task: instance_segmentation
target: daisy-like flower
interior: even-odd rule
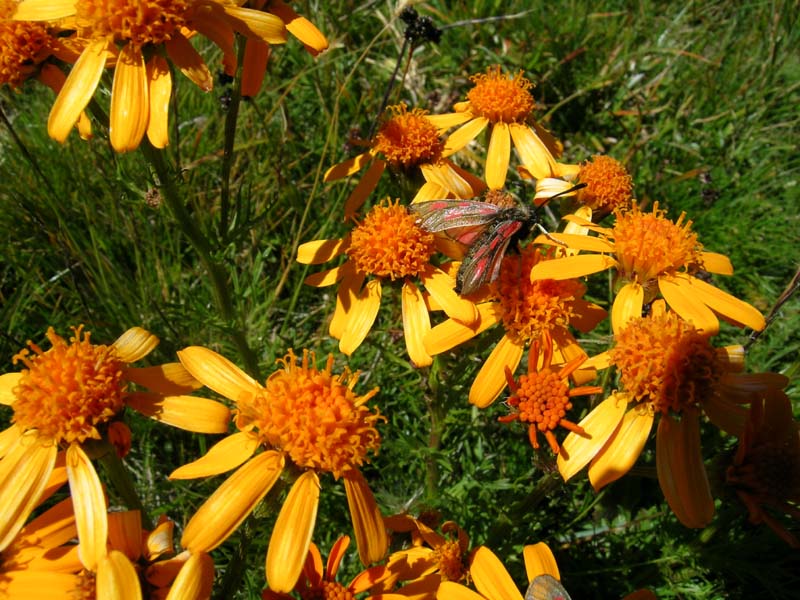
[[[118,153],[136,149],[145,133],[154,147],[162,148],[168,144],[168,113],[172,82],[167,58],[192,81],[206,92],[213,88],[213,77],[202,58],[186,37],[198,31],[221,48],[226,58],[226,69],[230,72],[235,64],[234,32],[273,44],[286,42],[286,30],[282,20],[275,15],[240,7],[232,0],[79,0],[56,2],[49,0],[22,0],[14,18],[29,21],[57,21],[65,28],[75,29],[82,50],[52,108],[48,121],[48,132],[52,138],[62,143],[94,94],[105,67],[114,65],[114,78],[111,94],[109,135],[112,146]]]
[[[485,186],[482,182],[450,161],[442,158],[444,144],[440,136],[441,130],[431,122],[432,117],[421,109],[408,110],[405,103],[388,108],[392,115],[382,125],[370,144],[370,149],[365,152],[332,167],[325,173],[325,181],[335,181],[352,175],[367,167],[366,171],[345,203],[345,219],[351,219],[375,188],[387,167],[413,177],[420,169],[426,181],[415,197],[414,202],[447,197],[469,198],[479,194]]]
[[[0,508],[6,518],[0,519],[0,541],[14,537],[42,497],[54,472],[59,454],[66,456],[66,470],[74,503],[83,565],[93,570],[106,549],[107,524],[104,493],[98,476],[84,447],[91,442],[106,440],[109,424],[120,417],[127,406],[157,420],[195,432],[218,433],[226,431],[231,412],[218,402],[178,394],[196,389],[199,385],[178,363],[138,369],[127,365],[143,358],[155,348],[159,339],[142,328],[132,327],[111,345],[92,344],[88,333],[77,327],[68,343],[50,328],[46,335],[53,347],[45,351],[32,342],[14,357],[14,362],[23,362],[27,368],[20,372],[0,375],[0,402],[13,408],[12,425],[0,434]],[[155,392],[127,391],[130,382],[147,386]]]
[[[509,415],[499,417],[499,421],[507,423],[517,421],[528,426],[528,437],[533,448],[539,449],[538,433],[542,433],[554,454],[559,454],[560,448],[553,431],[559,426],[575,433],[585,433],[580,427],[565,418],[572,405],[571,399],[576,396],[594,394],[602,391],[602,387],[594,386],[569,387],[569,376],[585,362],[587,357],[579,356],[573,359],[557,370],[552,367],[553,352],[551,339],[545,335],[543,344],[538,339],[532,343],[528,356],[528,373],[520,376],[518,382],[513,379],[511,371],[506,367],[506,376],[512,395],[506,402],[512,411]],[[540,345],[542,351],[540,360]]]
[[[475,85],[467,94],[467,101],[454,105],[455,112],[428,117],[436,126],[444,130],[459,126],[447,139],[443,156],[448,156],[463,148],[480,134],[487,126],[492,125],[486,160],[485,179],[491,190],[504,187],[510,160],[512,142],[518,153],[522,164],[534,178],[561,176],[561,171],[556,159],[561,154],[560,145],[551,134],[531,117],[536,104],[529,90],[533,84],[519,72],[513,76],[501,73],[500,66],[495,66],[482,73],[470,77]]]
[[[725,255],[704,251],[691,227],[691,221],[683,222],[684,214],[675,222],[668,220],[656,202],[652,212],[644,213],[636,207],[627,212],[615,211],[616,224],[610,229],[573,217],[579,224],[599,233],[599,237],[579,235],[552,234],[538,237],[536,242],[552,244],[554,240],[572,250],[585,250],[594,253],[569,256],[537,264],[531,272],[531,279],[567,279],[584,276],[611,268],[616,268],[618,280],[623,283],[614,300],[611,317],[614,334],[618,333],[628,320],[642,315],[642,307],[653,301],[659,292],[674,311],[701,330],[714,335],[719,329],[718,315],[735,324],[761,330],[765,325],[765,319],[757,309],[695,276],[700,271],[729,275],[733,274],[733,267]]]
[[[377,581],[384,573],[386,569],[382,566],[368,568],[360,573],[346,586],[336,581],[336,577],[342,560],[350,542],[350,537],[345,535],[338,538],[331,548],[326,564],[323,565],[321,554],[316,544],[311,542],[301,575],[294,587],[294,591],[302,598],[318,598],[323,600],[352,599],[357,595],[371,590]],[[286,593],[279,593],[268,587],[262,594],[262,600],[292,600],[294,597]],[[392,594],[381,594],[381,599],[392,600],[403,600],[403,597]]]
[[[438,305],[451,317],[462,322],[473,322],[476,317],[476,309],[472,302],[462,298],[454,291],[455,279],[429,262],[435,252],[434,235],[417,225],[417,218],[397,202],[376,205],[344,239],[322,240],[302,244],[298,250],[298,262],[305,264],[320,264],[344,254],[348,259],[342,265],[307,277],[305,282],[318,288],[339,283],[336,306],[329,329],[331,335],[340,341],[339,350],[348,355],[352,354],[367,336],[378,314],[384,282],[402,281],[401,297],[405,342],[411,360],[417,366],[429,366],[433,361],[423,346],[423,340],[431,329],[430,318],[425,298],[414,280],[420,282]]]
[[[751,403],[746,426],[731,465],[727,469],[724,481],[734,489],[748,511],[750,522],[755,524],[764,523],[793,548],[800,548],[800,541],[781,522],[772,512],[786,513],[795,519],[800,519],[800,510],[796,507],[800,500],[800,435],[797,422],[793,418],[790,399],[783,391],[772,389]]]
[[[700,417],[703,413],[719,428],[733,435],[742,435],[747,411],[740,405],[752,401],[755,394],[784,387],[788,379],[775,373],[742,374],[743,349],[739,346],[716,349],[710,343],[710,336],[666,309],[665,303],[660,300],[653,303],[648,317],[631,318],[616,336],[613,348],[587,361],[599,368],[615,365],[620,377],[619,389],[594,408],[579,424],[585,433],[570,433],[564,441],[556,463],[562,476],[566,481],[590,462],[589,479],[596,490],[621,477],[632,467],[642,450],[658,417],[656,437],[656,460],[659,483],[668,503],[680,521],[688,527],[705,527],[713,517],[714,505],[700,447]]]
[[[464,585],[454,582],[442,582],[436,595],[437,600],[523,600],[523,596],[498,557],[488,548],[481,546],[474,551],[470,561],[470,574],[477,593]],[[526,600],[569,598],[560,582],[560,575],[557,563],[550,548],[543,542],[533,545],[528,545],[523,548],[523,555],[529,587],[525,595]],[[625,596],[623,600],[655,600],[655,595],[648,590],[639,590]]]
[[[575,279],[530,281],[527,275],[535,265],[550,262],[550,258],[532,244],[521,249],[519,254],[509,254],[503,260],[498,278],[490,287],[492,300],[477,304],[478,320],[471,324],[451,318],[432,328],[424,341],[426,351],[432,356],[460,345],[492,326],[501,323],[504,329],[504,334],[482,366],[470,389],[469,401],[482,409],[488,406],[502,393],[507,383],[505,369],[513,373],[520,363],[526,346],[537,340],[547,337],[553,348],[554,364],[564,364],[578,357],[587,356],[569,330],[570,325],[582,332],[588,332],[606,317],[606,312],[601,308],[583,299],[586,287]],[[578,379],[578,372],[573,372],[573,378]]]
[[[377,392],[377,388],[359,396],[353,391],[358,375],[346,370],[340,375],[333,374],[333,357],[329,356],[324,370],[316,368],[314,354],[305,350],[301,361],[291,351],[280,361],[282,368],[272,374],[263,386],[219,354],[202,347],[190,347],[178,352],[180,360],[190,373],[209,388],[236,403],[234,422],[238,431],[219,442],[203,457],[172,472],[171,478],[184,479],[211,476],[236,468],[235,472],[209,498],[187,524],[180,544],[194,554],[209,552],[223,542],[249,514],[272,487],[283,471],[287,460],[303,471],[293,484],[283,504],[272,534],[266,558],[266,578],[273,591],[288,593],[297,581],[313,535],[320,492],[319,473],[331,473],[336,479],[343,478],[360,557],[364,565],[379,561],[386,552],[388,540],[380,512],[360,468],[379,447],[381,439],[375,425],[384,418],[365,405]]]
[[[249,7],[258,10],[263,10],[280,18],[286,27],[287,31],[303,43],[309,53],[315,56],[328,48],[328,42],[326,38],[312,22],[295,12],[293,8],[282,0],[252,0],[248,3]],[[246,42],[242,67],[242,75],[241,92],[244,97],[255,97],[262,86],[270,53],[270,45],[263,40],[250,37]]]

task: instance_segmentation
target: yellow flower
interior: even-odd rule
[[[475,550],[471,558],[470,573],[477,593],[462,584],[451,582],[442,582],[436,594],[437,600],[523,600],[523,597],[510,575],[496,555],[486,547],[481,546]],[[533,545],[528,545],[523,548],[523,555],[529,587],[525,595],[526,600],[542,598],[569,598],[560,582],[560,573],[552,552],[544,542]],[[624,600],[655,600],[655,595],[647,590],[640,590],[625,596]]]
[[[791,547],[800,549],[800,541],[771,512],[783,512],[796,519],[800,518],[796,506],[800,501],[800,436],[797,423],[793,418],[791,401],[783,391],[772,389],[752,402],[744,432],[731,465],[726,469],[725,482],[733,487],[748,511],[750,523],[765,523]]]
[[[316,544],[311,543],[301,576],[294,587],[294,591],[302,598],[310,598],[351,600],[363,592],[369,591],[375,585],[375,580],[381,576],[386,568],[382,566],[373,567],[360,572],[346,587],[335,580],[342,560],[350,542],[349,536],[343,535],[336,540],[331,548],[326,565],[323,566],[322,557]],[[268,587],[262,594],[262,600],[292,600],[294,597],[286,593],[277,592]],[[392,595],[380,597],[392,600]]]
[[[535,178],[550,177],[561,172],[555,159],[560,155],[560,146],[550,133],[531,118],[536,103],[529,91],[533,84],[520,73],[512,76],[502,74],[498,65],[470,78],[476,85],[467,93],[467,101],[456,104],[454,113],[430,116],[430,120],[438,127],[445,130],[455,126],[461,126],[448,137],[443,156],[448,156],[463,148],[491,124],[490,140],[487,152],[485,179],[491,190],[504,187],[510,159],[512,141],[526,170]]]
[[[515,371],[528,344],[546,337],[551,345],[558,365],[586,355],[568,329],[570,325],[582,332],[588,332],[607,316],[603,309],[582,299],[586,287],[576,280],[539,280],[531,282],[527,274],[535,265],[550,262],[549,258],[533,245],[529,245],[516,254],[507,255],[503,260],[498,278],[491,286],[493,300],[477,304],[478,320],[471,324],[451,318],[433,328],[424,339],[426,351],[433,356],[462,344],[495,324],[502,323],[505,333],[483,364],[470,389],[469,401],[482,409],[488,406],[501,394],[507,382],[504,370]]]
[[[719,330],[718,314],[734,324],[760,330],[765,326],[765,319],[757,309],[695,276],[700,271],[729,275],[733,273],[733,266],[725,255],[704,251],[691,230],[691,220],[683,224],[684,214],[675,222],[667,220],[656,202],[651,213],[643,213],[636,207],[627,212],[615,211],[616,222],[613,228],[604,228],[574,217],[573,221],[599,233],[600,237],[580,235],[549,234],[551,238],[573,250],[585,250],[596,253],[569,256],[538,264],[531,273],[531,279],[566,279],[584,276],[611,268],[617,269],[617,276],[624,284],[617,293],[612,308],[612,327],[616,335],[629,319],[642,315],[642,307],[653,301],[659,292],[670,306],[683,318],[693,322],[697,328],[713,335]],[[539,236],[536,242],[553,244],[548,237]]]
[[[353,175],[368,165],[367,170],[345,203],[345,219],[351,219],[375,188],[387,166],[410,176],[414,175],[417,169],[421,170],[427,182],[419,191],[413,202],[436,198],[454,197],[469,198],[477,195],[483,190],[483,183],[442,156],[444,145],[440,136],[440,130],[430,122],[432,118],[421,109],[408,110],[405,103],[388,108],[394,114],[385,121],[370,144],[369,150],[330,168],[325,175],[325,181],[334,181]]]
[[[50,328],[46,335],[53,346],[45,352],[32,342],[13,358],[27,366],[22,372],[0,375],[0,403],[10,406],[14,412],[11,426],[0,434],[0,508],[5,518],[0,519],[0,541],[15,535],[45,493],[60,453],[66,457],[66,469],[74,502],[82,564],[93,570],[106,551],[107,524],[103,488],[85,448],[92,440],[105,440],[109,424],[118,418],[127,406],[160,421],[192,431],[211,433],[226,431],[230,412],[217,402],[178,394],[196,389],[199,385],[178,363],[139,369],[127,366],[152,352],[159,340],[142,328],[132,327],[110,346],[92,344],[88,333],[77,327],[69,344]],[[147,386],[155,392],[129,392],[127,387],[130,382]]]
[[[585,433],[581,428],[565,418],[567,413],[572,407],[571,398],[581,395],[587,395],[601,392],[603,387],[585,386],[569,389],[569,376],[587,360],[585,356],[576,357],[557,370],[551,367],[553,350],[550,338],[544,337],[545,344],[536,339],[531,346],[528,356],[528,373],[521,376],[516,383],[512,377],[510,369],[506,368],[506,378],[513,394],[505,403],[513,409],[510,415],[499,417],[499,421],[506,422],[518,421],[528,426],[528,437],[533,448],[538,449],[537,431],[543,433],[553,453],[558,455],[561,450],[553,432],[558,426],[579,434]],[[540,362],[540,345],[543,349]]]
[[[359,224],[344,239],[312,241],[301,245],[298,250],[298,262],[305,264],[320,264],[344,254],[349,259],[340,266],[308,276],[304,282],[317,288],[339,283],[336,306],[329,330],[333,337],[340,340],[339,350],[348,355],[352,354],[366,337],[375,321],[381,302],[382,286],[385,281],[402,280],[401,297],[404,335],[409,356],[416,366],[426,366],[432,364],[432,359],[423,346],[423,340],[431,327],[426,301],[413,279],[418,279],[438,304],[452,317],[464,322],[472,322],[477,317],[473,303],[460,297],[454,290],[455,282],[454,278],[432,264],[429,259],[435,252],[434,235],[417,225],[417,218],[397,202],[375,206]]]
[[[271,538],[266,559],[267,580],[272,590],[289,593],[297,580],[311,542],[320,492],[319,472],[343,479],[361,560],[365,565],[380,560],[386,552],[388,540],[380,512],[368,485],[359,469],[370,452],[377,452],[381,440],[375,426],[382,418],[378,412],[372,413],[365,403],[377,393],[377,388],[359,397],[353,391],[358,375],[347,370],[341,375],[332,374],[333,357],[329,356],[324,370],[317,369],[313,354],[305,351],[301,362],[291,351],[280,361],[282,368],[271,375],[263,386],[219,354],[202,347],[189,347],[179,352],[179,358],[188,371],[209,388],[236,403],[235,422],[238,431],[213,446],[205,456],[174,471],[169,477],[181,479],[211,476],[236,468],[235,472],[208,499],[187,524],[180,544],[194,554],[209,552],[223,542],[266,495],[283,471],[287,459],[303,471],[292,486],[278,516]]]
[[[743,432],[746,410],[740,405],[752,401],[754,394],[770,389],[778,389],[786,385],[786,378],[776,374],[741,374],[743,349],[736,346],[719,349],[710,346],[710,336],[667,310],[663,301],[656,301],[647,317],[632,318],[615,337],[615,344],[610,350],[587,361],[599,369],[614,365],[619,373],[620,388],[593,409],[579,424],[585,433],[570,433],[564,441],[556,463],[562,476],[566,481],[590,462],[589,479],[596,490],[621,477],[632,467],[645,445],[657,416],[659,420],[656,435],[656,459],[659,484],[670,506],[680,521],[688,527],[703,527],[709,523],[714,513],[714,504],[700,448],[700,416],[703,412],[720,429],[738,436]]]
[[[59,21],[63,27],[75,29],[83,48],[53,106],[48,121],[48,132],[52,138],[62,143],[93,95],[106,66],[115,65],[111,96],[109,132],[112,147],[120,152],[136,149],[145,133],[155,147],[162,148],[168,144],[168,113],[172,84],[169,66],[164,55],[192,81],[206,92],[213,88],[213,77],[200,55],[186,37],[196,30],[222,48],[228,72],[235,65],[234,32],[275,44],[286,42],[286,29],[280,17],[241,7],[231,0],[88,0],[56,2],[49,0],[22,0],[14,18],[29,21]]]

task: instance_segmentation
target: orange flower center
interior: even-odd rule
[[[70,598],[77,600],[96,600],[96,592],[97,588],[96,581],[96,577],[95,573],[84,569],[78,574],[76,587],[70,590]]]
[[[321,586],[303,589],[299,591],[302,600],[354,600],[355,596],[351,591],[335,581],[323,581]]]
[[[76,15],[79,23],[88,29],[92,36],[110,36],[116,41],[128,41],[136,45],[157,44],[170,40],[175,32],[186,23],[185,14],[188,8],[188,2],[181,0],[83,0],[76,3]]]
[[[434,552],[434,559],[438,564],[438,570],[442,580],[457,582],[463,580],[466,574],[462,553],[461,546],[457,539],[452,539],[445,542],[437,547]]]
[[[417,216],[411,215],[398,201],[373,207],[361,224],[353,229],[347,254],[354,262],[358,272],[384,277],[388,277],[392,280],[416,275],[426,268],[432,255],[435,251],[434,235],[416,224]]]
[[[660,211],[656,202],[652,213],[643,213],[636,208],[628,212],[616,211],[616,223],[613,229],[614,244],[622,275],[629,280],[634,280],[643,285],[664,274],[671,274],[682,267],[693,270],[702,264],[702,246],[698,243],[696,234],[691,231],[691,220],[682,225],[683,213],[675,223],[663,217],[664,211]]]
[[[8,20],[15,11],[18,4],[17,0],[0,0],[0,57],[0,84],[8,84],[13,87],[17,86],[28,76],[33,72],[34,65],[42,61],[50,53],[47,49],[48,43],[50,37],[44,24],[39,23]]]
[[[654,410],[665,414],[695,407],[713,394],[721,370],[714,348],[710,345],[708,336],[697,331],[691,323],[682,320],[674,312],[666,313],[631,319],[616,337],[616,344],[610,351],[610,361],[618,367],[622,387],[633,399],[650,403]]]
[[[544,432],[554,430],[572,407],[569,394],[569,385],[558,373],[548,368],[538,372],[521,375],[517,384],[518,388],[508,400],[509,404],[518,409],[517,419],[521,422],[534,425],[539,431]]]
[[[486,73],[478,74],[470,78],[476,85],[467,93],[467,98],[471,106],[471,111],[476,115],[484,117],[493,123],[500,122],[510,123],[524,121],[534,108],[534,98],[528,90],[532,87],[532,83],[522,75],[521,71],[513,76],[501,74],[499,65],[488,69]]]
[[[383,154],[388,162],[397,167],[407,168],[426,163],[436,163],[440,158],[444,145],[435,126],[425,117],[426,111],[417,108],[408,113],[405,103],[390,108],[394,114],[380,129],[373,142],[374,149]]]
[[[14,412],[12,421],[24,429],[37,429],[40,435],[47,436],[58,442],[82,442],[88,438],[100,439],[99,425],[107,422],[124,408],[125,382],[123,378],[124,364],[118,359],[114,346],[91,345],[89,332],[81,336],[82,327],[76,327],[69,344],[49,327],[46,335],[53,347],[44,353],[35,343],[28,342],[34,356],[25,348],[13,357],[14,363],[21,360],[28,368],[22,371],[22,377],[13,391],[17,399],[11,404]]]
[[[578,179],[588,185],[578,192],[579,200],[594,210],[599,209],[606,209],[610,211],[615,209],[628,210],[631,204],[633,185],[632,179],[623,165],[612,157],[604,155],[594,155],[592,160],[584,163],[581,167]]]
[[[518,344],[537,339],[546,331],[551,331],[556,328],[566,328],[574,312],[573,301],[581,297],[585,290],[584,286],[576,280],[544,280],[530,281],[529,274],[535,264],[547,258],[531,244],[521,250],[519,255],[507,255],[503,260],[500,273],[495,283],[496,294],[502,309],[502,320],[506,331]]]
[[[375,427],[376,423],[383,418],[376,409],[375,414],[363,404],[378,392],[377,387],[363,396],[357,396],[352,390],[359,376],[347,370],[341,375],[332,375],[333,357],[329,355],[325,370],[316,369],[314,354],[304,350],[301,364],[291,350],[286,356],[278,361],[284,367],[268,378],[264,389],[248,402],[239,401],[235,423],[242,430],[257,429],[264,443],[284,451],[298,466],[331,472],[336,477],[367,462],[367,452],[378,452],[380,437]]]

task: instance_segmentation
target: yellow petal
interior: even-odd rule
[[[535,243],[554,245],[554,241],[563,244],[571,250],[576,250],[610,254],[614,252],[613,245],[603,238],[584,234],[574,233],[550,233],[547,235],[540,235],[535,239]],[[570,220],[566,226],[573,230],[576,228],[586,228]]]
[[[388,548],[389,542],[382,516],[369,486],[360,471],[352,470],[345,473],[343,477],[348,504],[360,559],[365,566],[382,560]]]
[[[210,556],[204,552],[192,553],[181,569],[170,587],[166,600],[190,600],[210,598],[212,590],[214,575],[214,564]]]
[[[210,91],[213,87],[213,78],[207,66],[200,55],[183,35],[176,33],[168,40],[164,44],[170,59],[181,71],[184,75],[204,91]]]
[[[516,343],[508,336],[503,336],[484,363],[470,388],[469,397],[469,402],[480,408],[485,408],[494,402],[508,384],[505,375],[505,367],[509,368],[512,373],[516,370],[524,351],[524,345]]]
[[[193,432],[215,434],[227,432],[230,421],[230,412],[228,408],[219,402],[204,398],[192,396],[164,396],[142,392],[136,392],[127,396],[127,404],[132,408],[143,414],[160,422]]]
[[[513,580],[497,556],[484,546],[480,546],[474,552],[469,571],[476,589],[483,597],[495,600],[522,600],[522,597]]]
[[[262,40],[252,38],[245,41],[245,48],[244,57],[242,62],[241,95],[246,98],[252,98],[256,96],[260,90],[265,76],[271,50],[270,45]]]
[[[448,156],[461,149],[474,139],[485,129],[489,122],[486,117],[476,117],[471,119],[451,134],[447,139],[443,153],[443,156]]]
[[[214,391],[227,398],[236,401],[242,396],[249,397],[262,387],[252,378],[227,359],[212,350],[198,346],[191,346],[177,352],[179,358],[184,367],[199,381]]]
[[[53,470],[57,453],[57,445],[49,443],[42,444],[32,436],[19,437],[0,463],[0,551],[4,551],[14,539],[33,510],[38,505]]]
[[[67,448],[66,463],[71,495],[73,499],[75,516],[79,542],[79,555],[82,563],[87,570],[96,571],[99,563],[107,554],[108,530],[106,500],[100,480],[89,458],[78,443],[73,443]]]
[[[294,483],[284,502],[275,524],[270,540],[266,558],[266,576],[270,589],[280,593],[289,593],[293,588],[299,576],[306,558],[314,529],[319,500],[320,488],[319,479],[312,469],[303,473]]]
[[[18,5],[16,11],[13,16],[13,20],[24,21],[53,21],[75,15],[77,4],[76,0],[25,0]]]
[[[347,323],[339,344],[339,350],[349,356],[357,349],[366,337],[374,323],[379,311],[382,292],[380,279],[370,279],[366,284],[347,312]]]
[[[437,303],[445,312],[450,317],[467,325],[472,325],[478,320],[479,314],[475,304],[471,301],[458,295],[455,291],[455,281],[453,277],[436,267],[429,265],[423,273],[421,278],[426,289]]]
[[[666,499],[679,521],[686,527],[695,528],[706,527],[713,517],[714,511],[714,503],[701,453],[699,423],[698,415],[683,411],[679,422],[668,416],[661,415],[657,433],[656,450],[656,460],[659,483]]]
[[[365,279],[365,275],[356,271],[352,261],[347,261],[340,268],[339,274],[341,282],[337,290],[337,296],[335,309],[329,327],[329,332],[332,337],[336,339],[341,339],[346,329],[348,323],[350,311],[356,300],[356,295],[359,291]]]
[[[371,151],[367,151],[352,158],[348,159],[329,168],[324,175],[324,181],[329,182],[345,178],[363,169],[369,161],[373,159],[374,155]]]
[[[547,147],[537,135],[527,125],[520,123],[513,123],[509,125],[511,138],[520,157],[520,162],[535,179],[550,177],[556,172],[556,161]]]
[[[307,19],[299,15],[288,5],[282,0],[274,0],[270,4],[268,10],[280,18],[284,23],[288,31],[297,38],[315,55],[328,48],[328,42],[324,35]]]
[[[149,116],[146,133],[151,144],[158,149],[168,146],[169,138],[168,117],[172,86],[172,80],[166,59],[155,53],[147,63],[147,76],[149,99]]]
[[[169,479],[187,479],[210,476],[225,472],[237,467],[243,463],[254,454],[260,443],[258,437],[250,432],[237,432],[224,438],[211,447],[205,455],[194,461],[176,469],[169,475]]]
[[[611,443],[607,444],[593,459],[588,471],[590,482],[596,491],[625,475],[635,463],[643,449],[651,431],[654,417],[650,411],[633,409],[625,413]]]
[[[16,400],[16,396],[13,392],[13,390],[18,384],[22,377],[22,373],[8,373],[0,375],[0,404],[9,406]]]
[[[551,550],[547,544],[542,541],[534,545],[526,545],[523,549],[524,562],[528,581],[532,581],[536,577],[540,575],[547,574],[552,576],[560,580],[560,576],[557,564],[554,556]]]
[[[613,331],[615,335],[619,335],[621,331],[629,321],[634,318],[641,318],[644,299],[644,287],[637,283],[628,283],[620,289],[615,298],[612,306],[611,319]]]
[[[703,400],[702,406],[705,414],[713,424],[727,433],[735,436],[740,437],[744,434],[748,413],[747,409],[716,394],[712,394]]]
[[[763,330],[766,324],[764,317],[755,307],[699,279],[692,277],[686,277],[690,283],[692,292],[700,300],[717,313],[736,323],[749,327],[757,331]]]
[[[472,114],[468,112],[455,112],[451,113],[434,115],[425,115],[425,118],[441,131],[444,131],[451,128],[465,123],[473,118]]]
[[[267,451],[255,456],[241,467],[218,488],[197,511],[186,526],[180,544],[193,554],[211,551],[222,543],[232,534],[272,487],[283,470],[284,460],[282,454],[274,451]]]
[[[149,91],[147,73],[140,47],[129,42],[122,47],[116,62],[113,81],[109,119],[109,137],[113,148],[118,152],[126,152],[137,148],[146,130],[149,117]]]
[[[348,237],[340,239],[318,240],[301,244],[298,248],[297,253],[297,261],[303,264],[322,264],[340,255],[349,241]]]
[[[144,554],[146,558],[150,562],[158,558],[164,554],[175,554],[173,538],[175,523],[162,515],[156,527],[146,536]]]
[[[734,270],[731,261],[727,256],[717,253],[705,251],[701,253],[703,269],[711,273],[726,275],[732,275]]]
[[[531,281],[546,279],[562,280],[580,277],[603,271],[618,264],[611,256],[591,254],[593,255],[579,255],[538,262],[531,271]]]
[[[108,555],[102,559],[98,565],[96,577],[96,590],[97,598],[102,598],[110,600],[140,600],[142,597],[140,584],[136,570],[129,559],[123,553],[113,549]]]
[[[49,561],[46,556],[41,557],[41,548],[54,548],[68,542],[76,537],[77,533],[75,522],[73,505],[71,497],[67,497],[28,523],[21,531],[14,544],[5,550],[3,556],[6,564],[19,564],[28,563],[29,567],[36,568],[32,566],[40,557],[44,559],[46,565]],[[83,569],[81,564],[77,561],[72,561],[77,570]]]
[[[420,168],[426,181],[437,184],[443,188],[447,192],[433,198],[444,198],[447,194],[451,194],[457,198],[470,198],[475,196],[475,192],[470,182],[466,179],[462,175],[454,164],[449,160],[443,160],[436,163],[428,163],[420,165]]]
[[[315,287],[325,287],[333,285],[342,279],[343,275],[343,271],[342,267],[334,267],[336,268],[329,269],[312,274],[306,277],[304,281],[305,284]]]
[[[287,42],[287,30],[282,20],[274,15],[256,10],[226,5],[222,5],[228,16],[228,20],[236,31],[248,37],[255,36],[271,44],[281,44]]]
[[[705,304],[701,298],[694,292],[693,287],[686,277],[659,277],[658,282],[659,289],[669,306],[685,320],[690,321],[697,329],[713,335],[719,331],[719,322],[717,317]]]
[[[351,220],[364,203],[369,195],[374,191],[386,167],[386,163],[382,159],[375,158],[345,202],[344,211],[344,216],[345,220]]]
[[[471,339],[495,324],[501,320],[501,308],[498,302],[486,302],[475,305],[478,312],[478,320],[469,325],[453,319],[449,319],[434,327],[424,340],[426,350],[430,355],[435,355],[453,348]]]
[[[135,383],[163,395],[178,395],[188,393],[200,388],[204,385],[194,378],[181,363],[166,363],[159,366],[138,368],[129,367],[125,371],[125,376],[127,380]]]
[[[493,125],[487,153],[486,166],[486,181],[490,189],[500,189],[504,186],[507,175],[510,158],[511,148],[511,141],[508,124],[502,122],[498,122]]]
[[[94,93],[105,66],[109,54],[107,50],[107,41],[104,37],[92,41],[84,50],[72,68],[51,109],[48,120],[48,133],[54,139],[60,142],[64,142]]]
[[[484,597],[463,585],[450,581],[442,581],[436,592],[436,596],[437,600],[486,600]]]
[[[402,314],[404,337],[407,351],[412,362],[416,367],[430,366],[432,362],[431,356],[425,351],[423,341],[426,334],[431,330],[430,317],[422,295],[417,287],[407,279],[402,286],[401,298]]]
[[[612,394],[592,410],[579,424],[587,434],[582,435],[572,432],[565,438],[561,445],[561,450],[557,458],[557,466],[565,482],[579,472],[603,447],[609,439],[617,430],[627,409],[627,397],[617,394]]]
[[[142,530],[141,513],[137,510],[130,510],[128,511],[114,511],[108,513],[108,537],[110,547],[122,553],[132,561],[137,561],[141,557],[142,543]]]
[[[140,327],[132,327],[124,333],[112,344],[115,348],[118,356],[123,362],[128,363],[136,362],[151,352],[159,344],[159,339],[154,335],[148,331]]]

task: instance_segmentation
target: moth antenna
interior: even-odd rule
[[[537,222],[534,226],[548,239],[555,244],[556,244],[567,249],[568,245],[562,241],[559,240],[552,236],[550,232],[539,223]]]

